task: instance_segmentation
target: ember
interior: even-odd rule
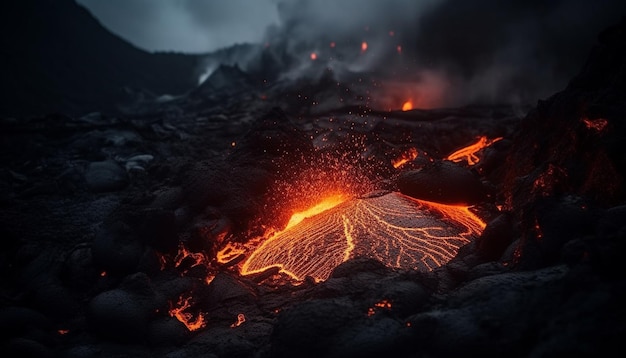
[[[206,325],[204,314],[201,313],[196,317],[192,314],[184,311],[191,307],[190,300],[191,302],[191,297],[184,297],[182,294],[179,298],[178,302],[174,306],[170,301],[170,307],[169,312],[170,316],[175,318],[185,325],[189,331],[195,331],[202,328]]]
[[[399,157],[394,160],[392,160],[392,166],[395,168],[399,168],[401,167],[405,164],[411,161],[416,159],[418,155],[417,149],[413,147],[411,148],[410,148],[406,151],[402,153]]]
[[[361,44],[361,52],[363,52],[367,51],[368,47],[368,43],[364,41]]]
[[[232,326],[229,327],[234,328],[239,326],[246,321],[245,316],[243,313],[241,313],[237,315],[237,321],[230,325]]]

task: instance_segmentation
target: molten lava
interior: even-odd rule
[[[413,109],[413,104],[411,100],[404,102],[402,106],[402,111],[408,111]]]
[[[397,169],[398,168],[399,168],[405,164],[416,159],[418,155],[418,152],[416,148],[412,147],[402,153],[399,157],[391,161],[393,167]]]
[[[466,147],[460,149],[449,155],[446,159],[450,161],[456,162],[460,162],[464,160],[470,165],[476,165],[480,160],[477,153],[481,150],[504,138],[498,137],[490,140],[485,136],[481,136],[476,143],[474,143]]]
[[[218,263],[225,264],[233,260],[238,257],[242,254],[245,253],[245,249],[241,247],[236,243],[228,242],[222,249],[218,251],[216,255],[216,259]]]
[[[190,303],[191,297],[185,297],[181,295],[176,305],[170,303],[170,307],[169,312],[170,316],[175,318],[185,325],[189,331],[194,331],[199,329],[205,327],[206,324],[204,315],[200,314],[196,317],[192,314],[184,311],[188,309],[191,305]]]
[[[292,227],[296,225],[305,219],[317,215],[338,205],[345,201],[346,199],[343,195],[337,194],[328,197],[321,201],[321,202],[306,210],[301,212],[297,212],[292,215],[289,221],[284,230],[287,230]]]
[[[266,239],[244,262],[240,270],[243,275],[261,272],[276,266],[284,273],[297,280],[310,276],[317,280],[326,280],[334,268],[346,260],[356,257],[367,257],[376,259],[390,267],[428,271],[444,264],[456,255],[458,248],[480,235],[485,226],[484,222],[466,207],[445,205],[419,200],[394,192],[382,196],[354,199],[342,202],[318,215],[311,216]]]

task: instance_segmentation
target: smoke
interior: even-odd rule
[[[183,0],[77,0],[100,18],[104,25],[141,47],[150,50],[170,50],[198,53],[211,53],[202,72],[201,81],[221,64],[238,64],[242,69],[270,80],[318,77],[330,70],[334,78],[347,83],[360,74],[375,75],[381,83],[386,82],[387,94],[396,97],[409,96],[419,106],[454,106],[472,103],[510,103],[531,104],[562,89],[581,68],[599,33],[626,14],[626,3],[622,0],[474,0],[240,0],[218,1]],[[252,43],[246,47],[233,44]]]
[[[609,0],[601,1],[567,0],[553,1],[531,0],[518,0],[502,2],[497,0],[459,1],[448,0],[431,9],[419,23],[415,45],[415,54],[419,67],[432,68],[444,73],[451,86],[450,100],[457,103],[470,102],[492,103],[497,102],[532,102],[564,88],[569,80],[580,70],[599,33],[607,27],[618,22],[625,13],[626,7],[625,2]]]
[[[427,1],[395,0],[387,1],[363,0],[284,0],[278,4],[279,23],[267,29],[264,40],[265,48],[255,63],[243,64],[250,70],[265,71],[270,78],[273,71],[278,71],[278,78],[293,78],[314,76],[324,69],[331,69],[337,79],[356,73],[375,74],[401,92],[407,93],[424,106],[454,106],[475,103],[487,104],[504,103],[531,104],[564,88],[569,80],[580,70],[599,33],[607,27],[618,22],[625,13],[626,7],[623,1],[611,0],[596,1],[586,0],[513,0],[504,2],[496,0],[435,0]]]
[[[126,39],[138,47],[148,51],[172,51],[188,53],[206,53],[239,43],[261,42],[266,27],[278,20],[276,5],[273,0],[232,0],[224,1],[174,0],[76,0],[76,2],[86,7],[111,31]]]

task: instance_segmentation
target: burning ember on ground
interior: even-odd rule
[[[418,152],[416,148],[412,147],[405,151],[397,158],[393,160],[392,161],[392,165],[395,169],[399,168],[405,164],[416,159],[418,155]]]
[[[446,159],[455,162],[460,162],[465,160],[469,165],[473,165],[477,164],[480,160],[478,156],[477,157],[477,152],[504,138],[498,137],[493,139],[489,139],[485,136],[481,136],[478,141],[468,146],[458,150],[448,156]]]
[[[243,275],[261,272],[272,267],[279,267],[281,271],[296,280],[302,280],[308,275],[317,280],[326,280],[334,268],[343,262],[355,257],[367,257],[377,259],[389,267],[429,271],[444,264],[456,255],[458,249],[480,235],[485,226],[484,222],[467,207],[446,205],[418,200],[393,192],[374,197],[352,199],[341,203],[336,198],[330,201],[335,205],[319,214],[306,218],[300,213],[295,215],[302,217],[299,223],[291,225],[267,239],[244,262],[241,269]]]
[[[170,307],[169,312],[170,316],[175,318],[186,326],[188,330],[193,331],[203,328],[206,324],[204,314],[201,313],[196,316],[192,314],[184,311],[191,307],[191,297],[180,296],[179,301],[175,304],[170,303]]]

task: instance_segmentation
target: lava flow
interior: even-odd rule
[[[310,276],[317,280],[326,280],[334,268],[346,260],[356,257],[367,257],[376,259],[389,267],[429,271],[444,264],[456,255],[458,248],[480,235],[486,224],[467,207],[445,205],[414,199],[396,192],[380,196],[348,200],[275,234],[263,242],[244,262],[241,269],[243,275],[261,272],[272,267],[278,267],[284,273],[297,280]]]
[[[481,136],[476,143],[474,143],[466,147],[460,149],[449,155],[446,159],[455,162],[460,162],[466,160],[469,165],[473,165],[477,164],[480,160],[476,153],[483,149],[500,140],[504,138],[498,137],[490,140],[485,136]]]

